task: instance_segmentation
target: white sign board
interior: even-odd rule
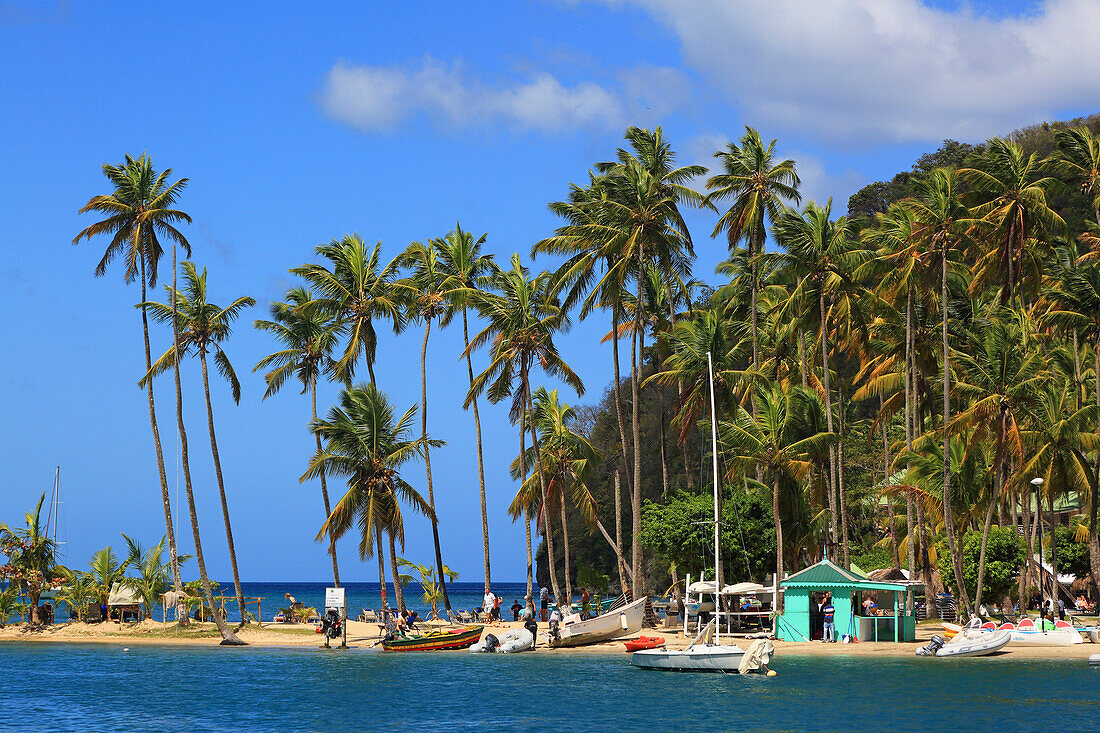
[[[326,588],[325,603],[325,609],[329,608],[340,609],[344,607],[345,603],[345,588]]]

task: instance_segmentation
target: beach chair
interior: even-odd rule
[[[379,623],[379,617],[375,611],[367,609],[363,609],[356,620],[360,622],[371,623]]]
[[[456,610],[455,615],[459,622],[466,624],[471,623],[476,620],[476,614],[466,610]]]

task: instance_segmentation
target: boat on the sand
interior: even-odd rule
[[[1025,618],[1017,624],[1009,622],[998,625],[992,622],[985,622],[975,627],[982,633],[1009,632],[1011,642],[1015,645],[1046,646],[1069,646],[1085,642],[1080,632],[1069,623],[1061,620],[1055,622],[1053,628],[1041,629],[1031,618]],[[955,624],[944,623],[944,637],[953,638],[964,629],[972,628],[969,623],[966,628]]]
[[[484,626],[480,625],[445,631],[432,632],[417,636],[398,636],[383,639],[382,646],[384,651],[438,651],[468,649],[472,644],[480,639]]]
[[[559,627],[556,634],[551,633],[549,641],[551,647],[567,647],[578,646],[613,640],[625,636],[636,634],[641,630],[647,598],[643,597],[588,620],[582,620],[579,614],[567,616]]]
[[[484,638],[469,647],[469,651],[484,653],[514,653],[534,648],[535,639],[533,634],[525,628],[520,627],[506,630],[502,632],[486,634]]]
[[[715,644],[715,622],[713,618],[704,629],[687,648],[682,650],[659,648],[637,651],[632,654],[630,665],[644,669],[689,672],[717,672],[745,674],[765,669],[775,651],[771,640],[765,639],[755,641],[747,651],[735,644]]]
[[[626,641],[624,645],[627,652],[631,652],[662,647],[666,644],[664,637],[657,636],[651,637],[643,635],[635,639]]]
[[[985,629],[976,622],[972,622],[965,627],[961,627],[949,641],[938,635],[933,636],[929,644],[916,650],[916,656],[960,657],[985,656],[999,651],[1011,641],[1011,634],[1007,631]]]

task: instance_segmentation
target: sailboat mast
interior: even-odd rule
[[[60,467],[58,465],[55,469],[55,483],[53,495],[53,507],[52,511],[53,519],[53,530],[52,539],[56,549],[56,539],[58,519],[58,508],[59,476]],[[47,527],[47,532],[49,531],[49,527]]]
[[[707,354],[708,366],[708,377],[710,400],[710,416],[712,439],[712,456],[714,520],[715,572],[715,608],[717,613],[720,599],[720,581],[719,577],[720,555],[719,489],[717,443],[715,398],[714,391],[712,357],[708,350]],[[720,625],[716,613],[715,636],[717,640]]]

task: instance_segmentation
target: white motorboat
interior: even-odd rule
[[[506,630],[498,634],[489,633],[476,643],[469,647],[469,651],[485,653],[510,653],[533,649],[535,640],[534,635],[525,628],[520,627]]]
[[[565,647],[578,646],[596,643],[636,634],[641,630],[644,617],[646,596],[590,619],[582,620],[579,614],[567,616],[559,627],[556,634],[550,633],[549,644],[553,647]]]
[[[715,622],[713,619],[688,647],[682,650],[660,648],[637,651],[632,654],[631,666],[647,669],[690,672],[719,672],[732,673],[756,671],[766,666],[774,652],[774,648],[769,640],[757,640],[748,652],[735,644],[715,644]],[[747,658],[750,663],[745,671],[741,669]]]
[[[1002,625],[999,629],[1009,631],[1013,645],[1017,644],[1037,646],[1069,646],[1084,643],[1081,633],[1065,621],[1056,621],[1055,628],[1042,630],[1030,619],[1024,619],[1013,629],[1006,628],[1009,624]]]
[[[916,652],[917,656],[954,657],[960,657],[983,656],[997,652],[1011,642],[1011,633],[1006,631],[985,631],[975,627],[965,628],[954,636],[950,641],[944,641],[943,637],[937,635],[933,637],[931,643],[924,647],[919,648]]]
[[[1085,631],[1089,637],[1090,641],[1096,644],[1100,644],[1100,627],[1095,626],[1085,627]]]

